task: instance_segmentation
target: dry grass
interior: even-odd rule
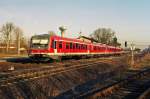
[[[0,53],[0,58],[7,57],[17,57],[28,56],[25,54],[20,54],[22,55],[14,54],[4,54]]]
[[[136,61],[135,65],[134,66],[135,68],[139,68],[150,67],[150,54],[145,55],[142,59],[141,57],[140,61]]]

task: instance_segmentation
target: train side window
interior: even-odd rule
[[[79,43],[78,48],[81,49],[81,44],[80,45]]]
[[[82,48],[81,47],[79,43],[78,45],[78,49]]]
[[[54,48],[54,40],[52,40],[51,47],[52,48]]]
[[[62,49],[62,42],[60,40],[59,45],[59,49]]]
[[[80,49],[80,44],[78,44],[78,49]]]
[[[52,41],[51,45],[52,43],[51,47],[55,49],[56,49],[56,41],[52,40]]]
[[[72,43],[70,43],[70,49],[74,48],[72,47]]]
[[[56,47],[57,41],[54,41],[54,49],[56,49]]]
[[[69,43],[66,43],[66,49],[69,49]]]
[[[75,44],[73,42],[73,49],[75,49]]]
[[[83,45],[81,43],[81,51],[83,49]]]
[[[87,50],[87,45],[85,45],[85,49]]]
[[[76,42],[76,49],[78,49],[78,44]]]

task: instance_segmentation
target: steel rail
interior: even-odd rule
[[[108,96],[114,92],[112,91],[116,91],[123,86],[135,80],[136,79],[143,77],[146,75],[149,75],[150,73],[150,69],[145,69],[147,70],[144,70],[132,75],[127,78],[114,83],[102,88],[97,88],[89,91],[85,93],[81,94],[75,98],[83,99],[81,98],[84,98],[89,97],[95,94],[98,94],[98,96]]]

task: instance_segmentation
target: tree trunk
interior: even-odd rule
[[[19,56],[20,52],[20,33],[17,34],[18,38],[17,36],[18,39],[17,40],[17,53]]]
[[[8,53],[9,49],[9,40],[7,40],[6,43],[6,53]]]

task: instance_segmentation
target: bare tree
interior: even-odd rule
[[[0,29],[0,43],[4,42],[3,41],[2,29]]]
[[[51,35],[49,36],[53,36],[56,35],[54,31],[49,31],[47,32]]]
[[[95,30],[90,36],[90,37],[100,43],[102,43],[114,46],[119,46],[122,44],[118,43],[117,38],[115,35],[115,32],[109,28],[99,28]]]
[[[92,38],[96,40],[101,43],[108,44],[111,42],[114,36],[115,32],[108,28],[109,29],[105,28],[99,28],[95,30],[90,36]]]
[[[12,33],[14,28],[14,24],[10,22],[5,24],[2,26],[1,32],[3,33],[4,40],[6,44],[6,53],[10,52],[9,51],[9,47],[10,45],[11,35]]]
[[[21,40],[23,37],[23,31],[18,27],[17,26],[14,30],[15,35],[17,44],[17,53],[20,54],[20,44]]]

